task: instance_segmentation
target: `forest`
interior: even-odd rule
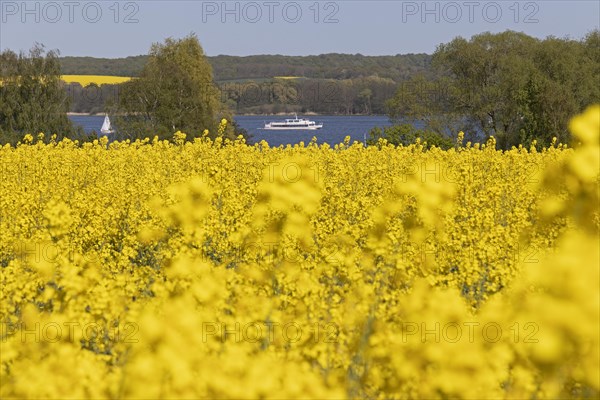
[[[342,54],[323,54],[315,56],[260,55],[243,57],[220,55],[206,58],[213,70],[215,83],[221,88],[222,101],[239,114],[274,114],[286,112],[333,114],[386,114],[385,101],[393,96],[401,82],[421,73],[430,76],[433,72],[431,68],[431,56],[426,54],[412,54],[389,56],[370,56]],[[115,59],[84,57],[60,57],[62,75],[100,75],[138,77],[149,56],[134,56],[125,58]],[[86,87],[76,84],[68,84],[67,91],[72,100],[70,112],[87,113],[99,113],[104,111],[106,104],[118,101],[119,85],[107,85]]]

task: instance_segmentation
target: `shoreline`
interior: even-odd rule
[[[333,116],[356,117],[362,117],[366,116],[379,117],[385,117],[388,115],[382,114],[327,114],[322,114],[311,112],[307,112],[305,113],[287,113],[265,114],[246,113],[240,114],[235,114],[235,116],[259,116],[263,117],[278,116],[289,116],[294,114],[298,114],[304,116]],[[85,113],[67,112],[66,115],[69,116],[103,116],[105,113]]]

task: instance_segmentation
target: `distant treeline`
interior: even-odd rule
[[[218,83],[222,103],[237,114],[256,114],[299,113],[342,114],[346,115],[359,114],[386,114],[386,101],[393,97],[398,88],[398,84],[390,79],[370,77],[340,80],[324,79],[275,79],[258,81],[230,82]],[[118,84],[91,85],[84,87],[76,83],[65,85],[70,101],[70,111],[81,113],[103,113],[110,104],[116,104],[122,94],[122,86]]]
[[[397,82],[408,79],[416,73],[430,71],[431,61],[431,56],[427,54],[410,54],[390,56],[369,56],[332,53],[314,56],[259,55],[242,57],[221,55],[206,58],[213,68],[215,81],[248,80],[272,79],[273,77],[288,76],[301,77],[317,79],[353,79],[374,76],[390,79]],[[147,55],[115,59],[84,57],[60,57],[62,75],[106,75],[135,77],[140,73],[147,60]]]
[[[390,56],[371,56],[340,54],[325,54],[317,56],[297,56],[263,55],[243,57],[227,56],[206,57],[213,69],[214,78],[221,91],[221,100],[237,113],[271,114],[284,112],[342,114],[386,114],[385,101],[393,96],[401,82],[408,80],[416,74],[432,75],[431,56],[424,54],[413,54]],[[147,61],[147,55],[116,59],[106,59],[86,57],[61,57],[61,73],[67,75],[94,75],[137,76]],[[118,99],[119,85],[92,86],[84,88],[77,84],[67,85],[72,112],[91,113],[103,112],[106,105]]]
[[[115,59],[88,57],[63,57],[59,58],[61,66],[61,73],[64,75],[99,75],[118,76],[131,77],[138,76],[148,59],[148,55],[141,55]]]

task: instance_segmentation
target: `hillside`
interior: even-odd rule
[[[60,57],[61,69],[62,75],[98,75],[119,76],[130,77],[137,76],[142,69],[146,62],[148,56],[129,56],[131,57],[113,59],[105,58],[83,57]]]
[[[332,53],[313,56],[258,55],[242,57],[221,55],[207,58],[213,67],[215,80],[220,82],[225,81],[248,79],[256,80],[265,79],[270,79],[276,76],[297,76],[316,79],[354,79],[374,75],[400,82],[419,72],[429,72],[431,63],[431,56],[426,54],[410,54],[390,56],[369,56]],[[130,56],[132,57],[114,59],[85,57],[64,57],[60,59],[62,67],[62,73],[66,75],[95,75],[138,76],[148,56]]]
[[[389,56],[369,56],[333,53],[314,56],[257,55],[244,57],[221,55],[207,58],[213,69],[214,77],[222,91],[222,100],[238,114],[270,114],[282,112],[313,112],[327,114],[386,114],[385,102],[393,96],[400,84],[420,72],[430,77],[433,73],[431,66],[432,56],[425,54],[412,54]],[[114,59],[83,57],[64,57],[60,59],[62,75],[91,75],[137,77],[147,60],[147,56],[133,56],[126,58]],[[105,84],[100,97],[95,93],[88,94],[89,89],[83,89],[77,85],[70,85],[69,90],[73,99],[71,112],[101,112],[109,100],[114,100],[118,89]],[[274,79],[278,77],[301,77],[305,79]]]

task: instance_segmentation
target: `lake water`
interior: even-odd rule
[[[337,144],[343,142],[345,136],[350,136],[351,141],[358,141],[362,142],[372,128],[390,126],[390,122],[387,116],[317,116],[303,117],[319,123],[323,123],[323,129],[302,131],[294,130],[282,130],[272,131],[261,129],[266,122],[281,121],[287,118],[293,118],[293,116],[235,116],[235,121],[251,135],[250,143],[255,143],[264,140],[268,142],[270,146],[275,146],[291,144],[296,144],[302,141],[308,144],[314,135],[319,143]],[[85,131],[89,133],[94,131],[99,132],[105,116],[69,116],[74,124],[82,126]]]

